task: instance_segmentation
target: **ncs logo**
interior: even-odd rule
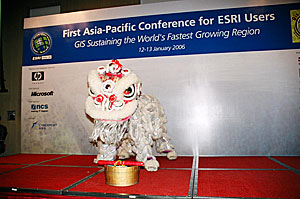
[[[31,104],[31,112],[48,112],[48,104]]]

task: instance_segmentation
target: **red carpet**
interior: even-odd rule
[[[7,172],[5,171],[9,171],[19,168],[26,166],[24,165],[0,165],[0,173]]]
[[[27,168],[22,169],[12,172],[0,175],[1,180],[0,183],[0,187],[16,187],[36,189],[42,189],[59,190],[64,188],[71,184],[72,184],[85,177],[99,170],[98,168],[90,168],[68,167],[56,167],[36,166],[32,166]]]
[[[74,166],[98,166],[98,165],[93,163],[93,161],[95,157],[95,155],[72,155],[70,156],[69,156],[55,160],[42,163],[42,165],[57,165]]]
[[[278,157],[272,157],[275,158],[277,160],[278,160],[283,163],[295,169],[298,169],[299,171],[300,167],[300,157],[285,156],[282,156]]]
[[[140,172],[140,178],[139,183],[133,186],[125,187],[118,187],[110,186],[105,184],[105,177],[103,172],[98,175],[81,184],[70,190],[71,191],[89,192],[112,193],[138,194],[147,195],[163,195],[180,196],[184,196],[188,195],[189,187],[189,182],[191,171],[189,170],[164,170],[162,169],[156,172],[148,172],[143,169]]]
[[[84,198],[91,199],[99,199],[99,197],[95,197],[77,196],[69,196],[59,195],[47,194],[43,194],[25,193],[17,193],[19,194],[7,192],[1,193],[0,191],[0,197],[1,199],[5,198],[18,199],[42,199],[40,198],[45,199],[47,198],[52,199],[52,198],[59,199],[66,199],[64,198],[71,199],[86,199]],[[114,199],[111,197],[107,198],[105,197],[101,197],[101,199]]]
[[[54,159],[56,158],[65,156],[65,155],[47,154],[18,154],[9,156],[1,157],[0,159],[0,163],[4,163],[19,164],[33,164],[48,160]]]
[[[160,166],[160,168],[192,168],[193,161],[193,157],[179,157],[175,160],[168,160],[167,157],[163,156],[158,156],[160,157],[156,157],[159,162]]]
[[[240,168],[245,169],[249,168],[254,169],[283,169],[284,167],[266,157],[248,157],[244,156],[246,157],[200,157],[199,160],[199,168]]]
[[[233,170],[229,171],[221,170],[210,171],[204,170],[200,170],[198,176],[198,196],[219,197],[244,197],[267,198],[289,198],[300,199],[300,176],[290,171],[283,171],[275,170],[277,171],[270,170],[266,171],[258,170],[251,170],[241,171]]]
[[[168,196],[170,198],[176,198],[178,195],[184,198],[211,197],[220,197],[273,198],[287,198],[289,199],[300,198],[300,176],[299,163],[300,157],[274,157],[270,158],[266,157],[199,157],[198,164],[193,167],[194,157],[184,157],[180,156],[177,160],[170,161],[165,157],[156,157],[160,164],[160,168],[158,172],[148,172],[141,168],[139,184],[127,187],[115,187],[106,185],[104,174],[101,167],[93,163],[94,155],[60,155],[20,154],[5,157],[0,157],[0,198],[69,198],[73,199],[101,197],[104,198],[116,198],[122,193],[124,197],[152,197],[156,198]],[[133,156],[130,160],[134,160]],[[194,191],[191,187],[195,187]]]

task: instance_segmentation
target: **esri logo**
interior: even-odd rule
[[[45,79],[44,71],[39,71],[35,72],[32,72],[32,81],[41,81]]]
[[[42,32],[35,34],[32,39],[31,43],[31,47],[34,53],[40,55],[46,53],[51,47],[51,39],[49,35],[43,32]]]

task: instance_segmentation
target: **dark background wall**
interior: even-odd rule
[[[47,7],[60,5],[60,12],[65,13],[77,11],[115,7],[140,4],[140,0],[77,0],[32,0],[18,1],[2,0],[1,12],[2,18],[2,52],[5,87],[9,92],[0,92],[0,124],[6,126],[8,131],[8,135],[6,139],[6,152],[0,155],[14,154],[21,152],[21,138],[20,134],[21,128],[21,120],[20,116],[21,104],[21,77],[22,59],[23,37],[23,20],[30,16],[30,9]],[[8,120],[7,115],[7,111],[16,111],[15,120]]]

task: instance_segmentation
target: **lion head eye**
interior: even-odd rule
[[[136,89],[134,84],[131,85],[131,86],[127,88],[124,92],[124,96],[125,100],[131,100],[135,98],[136,96]]]
[[[96,95],[92,88],[90,86],[89,91],[90,96],[95,97]]]

